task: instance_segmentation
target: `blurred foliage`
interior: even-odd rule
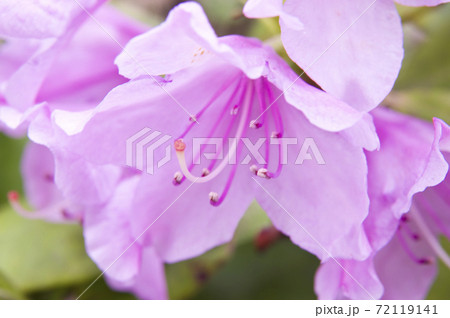
[[[450,5],[442,5],[438,7],[424,8],[409,8],[399,6],[400,12],[404,14],[405,54],[402,68],[393,91],[387,98],[384,104],[402,112],[429,120],[433,117],[439,117],[450,123],[450,56],[448,52],[450,44]]]
[[[255,243],[255,239],[262,230],[270,226],[270,221],[258,205],[253,203],[240,223],[232,242],[214,249],[197,258],[165,266],[169,291],[171,299],[314,299],[313,280],[318,261],[315,257],[300,249],[282,235],[262,250]],[[73,224],[51,224],[40,221],[25,220],[14,213],[8,206],[6,200],[7,190],[21,189],[20,160],[25,140],[14,140],[0,134],[0,207],[0,261],[0,299],[76,299],[100,273],[86,254],[80,226]],[[433,8],[415,8],[398,6],[404,22],[405,38],[405,56],[402,69],[393,91],[384,102],[387,106],[428,120],[437,115],[450,123],[450,57],[448,53],[450,34],[450,5]],[[244,0],[200,0],[204,7],[218,35],[238,33],[260,38],[273,47],[300,74],[301,70],[287,57],[279,39],[279,27],[277,19],[248,20],[243,17],[241,11]],[[183,1],[175,0],[113,0],[114,4],[127,13],[150,25],[155,25],[163,20],[171,7]],[[104,280],[100,279],[83,295],[83,299],[135,299],[132,295],[115,292],[108,288]],[[441,264],[439,275],[429,294],[429,299],[446,299],[450,294],[450,271]],[[446,248],[450,251],[450,244],[445,242]]]
[[[22,189],[22,184],[20,174],[20,167],[21,157],[22,151],[26,143],[26,140],[21,140],[11,139],[4,135],[0,133],[0,206],[7,202],[7,193],[12,190],[17,190]]]
[[[52,224],[41,221],[23,219],[7,206],[0,211],[0,272],[9,279],[11,285],[24,294],[38,290],[53,288],[89,280],[97,274],[98,270],[86,254],[83,243],[80,226],[76,225],[60,224]]]

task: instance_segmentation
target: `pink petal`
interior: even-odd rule
[[[377,276],[375,270],[372,257],[364,261],[344,260],[339,259],[335,260],[329,260],[321,265],[318,270],[315,277],[315,290],[319,298],[324,300],[341,299],[380,299],[383,294],[383,286]]]
[[[293,242],[323,259],[329,258],[329,253],[333,252],[333,256],[358,256],[363,258],[368,256],[367,244],[360,245],[358,250],[353,251],[348,248],[338,248],[335,243],[347,233],[356,228],[360,227],[368,212],[369,203],[367,195],[366,177],[367,169],[364,155],[360,147],[352,146],[350,142],[338,134],[326,132],[311,125],[300,112],[282,102],[281,111],[286,129],[285,136],[295,136],[298,140],[299,145],[290,147],[289,158],[290,164],[283,166],[282,174],[278,178],[271,180],[257,180],[268,192],[261,190],[257,197],[258,201],[269,216],[277,228],[290,237]],[[320,165],[317,160],[305,160],[302,165],[293,164],[300,152],[300,148],[306,137],[312,137],[324,159],[325,164]],[[274,201],[276,200],[285,208],[287,212]],[[349,202],[348,197],[354,198]]]
[[[383,299],[424,299],[428,291],[432,284],[437,273],[437,269],[436,264],[421,264],[413,260],[406,252],[399,242],[398,238],[394,236],[394,239],[383,249],[379,252],[375,258],[375,265],[378,276],[384,287]],[[427,257],[431,251],[427,243],[422,240],[414,243],[413,249],[417,257]]]
[[[287,0],[284,5],[284,11],[298,17],[304,26],[302,30],[296,30],[287,25],[280,19],[283,43],[289,56],[314,80],[326,91],[343,100],[357,109],[363,111],[367,111],[379,105],[392,88],[399,71],[403,55],[402,42],[402,30],[399,16],[392,1],[382,1],[362,0],[356,2],[352,0],[330,1]]]
[[[42,38],[57,37],[64,33],[69,25],[77,15],[84,14],[84,10],[80,6],[88,10],[92,9],[92,7],[105,1],[102,0],[81,0],[73,1],[69,0],[57,1],[40,0],[31,2],[26,0],[3,0],[0,4],[0,34],[4,36],[38,38]]]

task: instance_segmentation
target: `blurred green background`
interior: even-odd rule
[[[263,211],[254,203],[241,222],[232,242],[213,250],[198,258],[167,266],[166,270],[170,296],[173,299],[315,299],[313,288],[314,273],[319,263],[317,259],[294,245],[285,237],[279,236],[264,249],[259,248],[256,239],[261,231],[270,227],[270,222]],[[75,299],[99,275],[99,271],[85,253],[81,227],[77,225],[62,225],[24,219],[14,213],[7,203],[6,194],[9,190],[21,189],[20,160],[25,140],[12,140],[0,133],[0,299]],[[435,116],[450,122],[450,4],[437,7],[425,8],[398,7],[404,23],[406,53],[402,69],[394,90],[383,103],[387,106],[429,120]],[[289,60],[279,44],[278,35],[279,31],[277,19],[251,20],[245,19],[241,13],[243,0],[202,0],[205,10],[219,35],[235,33],[258,37],[274,45],[282,56]],[[170,8],[182,1],[158,0],[112,1],[125,12],[151,25],[155,25],[163,20]],[[132,295],[115,292],[109,289],[103,280],[99,280],[83,295],[83,299],[133,299]],[[429,299],[450,299],[450,271],[441,265],[439,276],[429,294]],[[448,241],[443,244],[449,248]],[[299,71],[291,62],[295,70]]]

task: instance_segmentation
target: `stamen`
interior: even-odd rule
[[[211,161],[208,167],[209,170],[212,171],[217,161],[218,157],[221,153],[223,149],[223,144],[220,144],[215,156],[214,157]],[[224,134],[223,139],[224,140],[228,140],[229,137],[232,129],[236,120],[236,117],[233,117],[228,126]],[[239,107],[243,102],[245,95],[247,89],[244,86],[243,88],[238,101],[234,108],[237,114],[239,110]]]
[[[432,264],[433,262],[434,261],[430,258],[420,258],[415,255],[410,248],[407,242],[406,242],[401,234],[400,230],[397,230],[396,234],[401,246],[402,246],[405,251],[410,258],[415,262],[419,264]]]
[[[261,125],[263,125],[265,121],[266,113],[266,99],[264,93],[263,95],[264,85],[264,80],[262,79],[257,83],[261,84],[256,86],[258,99],[260,107],[261,115],[260,114],[261,120]],[[270,145],[268,141],[269,139],[269,129],[268,125],[264,125],[265,136],[266,140],[265,147],[265,163],[264,167],[268,169],[268,165],[270,157]]]
[[[259,177],[268,179],[272,178],[269,175],[269,173],[267,169],[265,168],[260,168],[259,170],[258,168],[257,175]]]
[[[33,211],[28,210],[24,208],[21,204],[19,200],[19,194],[15,191],[10,191],[8,194],[8,199],[11,205],[16,212],[20,215],[25,218],[32,219],[36,219],[51,218],[55,219],[55,215],[54,211],[59,209],[64,212],[64,204],[62,203],[56,204],[44,209]]]
[[[182,172],[186,178],[192,182],[199,183],[204,183],[209,181],[213,179],[223,171],[228,164],[230,158],[236,154],[237,144],[240,140],[243,134],[246,124],[248,115],[252,100],[253,90],[251,88],[252,82],[248,82],[248,88],[246,91],[243,104],[243,114],[244,114],[241,118],[237,129],[236,136],[230,149],[225,158],[221,162],[218,167],[207,176],[203,177],[195,177],[189,170],[186,163],[184,149],[186,145],[184,143],[180,138],[175,142],[175,146],[177,158]],[[183,144],[184,148],[176,145],[178,144]]]
[[[238,91],[242,86],[243,81],[243,77],[242,76],[239,80],[238,84],[233,91],[230,97],[223,108],[221,113],[218,117],[215,124],[212,126],[212,130],[210,131],[209,136],[204,144],[201,145],[200,150],[198,154],[196,154],[195,158],[189,167],[189,172],[190,170],[191,172],[194,167],[194,162],[196,162],[199,158],[199,157],[204,150],[208,141],[214,134],[219,125],[220,122],[223,118],[227,109],[227,105],[229,105],[235,96]],[[174,185],[178,185],[182,183],[185,178],[183,174],[183,177],[178,182],[174,182]],[[192,127],[194,125],[192,125],[180,136],[185,136]],[[233,109],[236,109],[236,115],[238,111],[238,107],[236,104]],[[211,166],[210,164],[209,170],[211,170],[213,165]],[[217,152],[220,154],[221,150]],[[238,101],[241,102],[242,98]],[[182,137],[178,138],[182,140]],[[231,122],[234,122],[234,118],[233,121]],[[228,129],[229,130],[232,128]]]
[[[195,116],[190,116],[189,120],[191,123],[180,136],[179,139],[181,139],[185,137],[189,131],[193,128],[196,123],[198,123],[197,119],[201,117],[208,108],[213,104],[215,100],[219,97],[226,91],[229,86],[236,81],[236,78],[233,78],[232,80],[221,87],[213,96],[207,103]],[[239,88],[240,82],[240,81],[239,81],[238,86]]]
[[[183,178],[183,174],[181,172],[177,171],[174,175],[174,178],[173,183],[176,184],[180,184],[180,183]]]
[[[449,269],[450,267],[450,257],[445,250],[444,250],[435,236],[428,227],[417,209],[413,205],[411,208],[410,215],[414,220],[422,234],[422,235],[428,244],[437,256]]]
[[[272,113],[274,117],[275,121],[276,132],[271,134],[273,138],[281,138],[284,133],[284,128],[282,119],[281,114],[279,110],[279,107],[276,100],[274,100],[273,94],[269,84],[265,80],[264,84],[266,89],[268,93],[269,99],[273,104],[271,108]],[[283,139],[280,139],[279,146],[279,150],[277,170],[273,173],[268,174],[270,178],[274,178],[278,177],[281,173],[282,169],[283,155]]]
[[[400,228],[405,230],[410,237],[414,240],[416,241],[420,239],[419,235],[412,230],[407,222],[408,222],[408,219],[402,219],[404,218],[400,219],[405,223],[401,224],[400,223]]]
[[[252,165],[250,168],[250,171],[256,175],[258,171],[258,167],[256,165]]]
[[[278,132],[272,132],[271,137],[272,138],[277,139],[282,137],[282,134]]]
[[[257,129],[261,127],[263,125],[255,120],[251,120],[253,121],[250,121],[249,127],[253,129]]]
[[[211,203],[217,203],[219,199],[219,194],[215,192],[211,192],[210,191],[209,196]]]
[[[231,187],[232,182],[236,173],[238,165],[235,163],[236,164],[232,165],[232,169],[229,175],[225,186],[223,192],[222,190],[222,194],[217,201],[212,201],[211,199],[210,203],[214,206],[218,206],[223,202],[229,191]],[[252,86],[251,93],[251,95],[249,100],[247,100],[248,108],[244,114],[241,116],[245,117],[244,121],[241,122],[243,122],[247,121],[250,114],[250,105],[253,100],[254,91]],[[238,139],[239,141],[244,133],[245,133],[246,128],[244,125],[244,128],[235,140]],[[242,148],[242,146],[239,142],[237,152],[237,156],[239,156],[241,152]]]
[[[202,177],[204,177],[210,174],[210,170],[207,168],[203,168],[202,173]]]

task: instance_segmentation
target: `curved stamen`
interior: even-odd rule
[[[403,217],[402,215],[401,221],[403,222],[401,225],[401,229],[405,230],[409,237],[416,241],[420,238],[418,234],[413,231],[408,224],[409,220],[405,215]]]
[[[257,90],[258,101],[260,106],[261,114],[260,116],[262,117],[261,122],[262,126],[265,122],[266,111],[267,107],[266,102],[266,97],[263,93],[264,87],[265,89],[264,81],[262,78],[259,82],[260,86],[258,84],[256,88]],[[269,139],[269,128],[267,124],[264,127],[265,136],[266,140],[265,145],[265,161],[264,168],[268,169],[269,158],[270,160],[270,144],[268,143]]]
[[[214,102],[217,98],[221,96],[236,80],[236,77],[231,80],[231,81],[227,83],[218,90],[202,109],[194,116],[190,118],[191,123],[188,126],[185,130],[179,137],[178,139],[183,139],[187,134],[194,126],[194,125],[199,122],[197,121],[204,113]],[[241,79],[236,87],[236,91],[240,84],[242,78]]]
[[[278,161],[277,170],[273,173],[269,172],[268,175],[270,178],[274,178],[278,177],[281,173],[282,169],[282,164],[284,159],[283,156],[283,141],[282,137],[284,133],[284,127],[280,111],[279,112],[279,107],[276,100],[274,100],[273,94],[270,86],[267,82],[263,82],[268,93],[269,99],[273,104],[271,108],[272,113],[274,117],[275,122],[276,132],[272,134],[272,138],[280,138],[278,143],[279,145],[278,149],[279,149]]]
[[[15,191],[10,191],[8,194],[8,199],[11,205],[16,212],[20,215],[25,218],[32,219],[36,219],[51,218],[55,219],[55,211],[60,210],[63,216],[66,217],[64,207],[64,203],[60,203],[52,205],[45,209],[35,210],[37,211],[31,211],[27,209],[22,206],[19,200],[19,194]]]
[[[217,118],[215,123],[212,127],[212,129],[209,133],[209,137],[206,140],[205,144],[201,144],[199,153],[195,155],[194,159],[189,167],[189,171],[192,171],[195,165],[196,164],[193,163],[197,161],[207,145],[207,143],[211,138],[213,136],[225,114],[228,108],[227,106],[232,102],[238,92],[242,87],[243,81],[243,77],[241,76],[236,87],[235,88],[227,101],[220,114]],[[182,183],[185,179],[184,175],[180,172],[176,172],[182,175],[182,177],[174,179],[174,185],[178,185]],[[190,129],[189,127],[178,139],[184,139],[181,137],[186,135]],[[233,117],[230,125],[234,124],[235,117]],[[235,109],[237,114],[238,108],[236,105],[233,109]],[[208,170],[212,170],[213,165],[208,167]],[[238,102],[239,103],[241,102],[243,97],[241,97]],[[216,152],[221,153],[221,150]],[[231,128],[227,129],[228,132]]]
[[[229,159],[233,157],[236,153],[237,149],[237,143],[239,143],[245,129],[247,121],[246,122],[247,116],[244,116],[249,113],[250,106],[251,106],[253,91],[251,88],[252,82],[248,82],[246,91],[243,103],[243,109],[242,111],[243,115],[240,120],[239,125],[237,129],[236,136],[225,158],[221,162],[218,167],[214,170],[208,175],[204,177],[197,177],[192,174],[187,167],[184,150],[185,146],[184,142],[180,138],[175,142],[175,146],[177,158],[182,172],[187,179],[194,183],[204,183],[209,181],[213,179],[223,171],[228,164]],[[177,145],[178,142],[178,145],[184,144],[184,147],[178,146]]]
[[[420,214],[413,205],[410,212],[411,217],[413,218],[419,229],[422,235],[428,244],[437,256],[449,269],[450,267],[450,257],[445,250],[444,250],[435,236],[431,231]]]
[[[434,261],[430,258],[420,258],[415,255],[412,251],[408,244],[405,240],[401,233],[401,227],[397,230],[396,234],[401,246],[402,246],[404,250],[411,259],[415,262],[419,264],[432,264],[433,262]]]
[[[213,159],[211,161],[207,169],[211,171],[212,171],[216,163],[219,156],[222,152],[223,148],[223,142],[221,145],[220,143]],[[232,129],[236,120],[236,116],[233,116],[233,117],[228,126],[223,136],[223,140],[228,140],[229,137]],[[243,89],[238,100],[236,107],[232,108],[236,111],[236,115],[239,111],[240,105],[241,105],[245,96],[246,90],[245,86]]]
[[[232,165],[232,169],[228,177],[226,184],[222,193],[218,198],[211,199],[210,202],[213,206],[218,206],[223,202],[229,191],[231,187],[232,182],[236,173],[238,165],[237,163],[236,163]],[[242,122],[247,122],[250,115],[250,109],[241,115],[246,118]],[[237,156],[238,158],[242,150],[242,144],[238,143]],[[247,127],[243,127],[245,128],[239,136],[238,134],[236,139],[240,140],[243,134],[245,134],[245,131]],[[253,86],[251,90],[252,90],[249,105],[253,100],[254,90]]]

